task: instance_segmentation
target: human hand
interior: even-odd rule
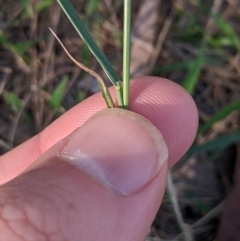
[[[170,81],[154,77],[143,77],[131,82],[131,110],[148,119],[152,124],[135,114],[122,115],[123,110],[107,110],[99,113],[85,123],[86,120],[100,110],[106,108],[101,96],[97,94],[84,101],[67,112],[38,135],[6,154],[0,157],[0,211],[0,241],[59,241],[64,240],[77,241],[81,240],[88,241],[93,240],[140,241],[144,239],[157,212],[165,190],[168,169],[177,162],[190,146],[195,138],[198,122],[197,110],[192,99],[181,87]],[[162,141],[157,129],[161,132],[167,145]]]

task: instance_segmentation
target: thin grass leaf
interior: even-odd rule
[[[191,63],[193,64],[189,65],[189,68],[185,77],[182,83],[182,85],[191,95],[195,89],[197,83],[202,69],[203,63],[202,58],[203,57],[199,56]]]
[[[29,5],[29,0],[20,0],[22,7],[24,10],[27,10]]]
[[[85,98],[84,99],[85,96],[82,90],[78,90],[77,93],[77,101],[78,103],[82,102]]]
[[[0,44],[1,44],[6,48],[8,49],[12,52],[16,54],[21,56],[22,57],[26,58],[26,56],[23,56],[26,51],[32,46],[34,45],[34,42],[30,41],[24,41],[14,44],[10,42],[4,34],[4,33],[0,31]]]
[[[23,9],[23,13],[22,14],[24,18],[27,17],[32,16],[32,13],[30,7],[29,0],[21,0],[22,7]]]
[[[186,69],[190,69],[190,65],[194,64],[193,63],[193,60],[191,60],[189,61],[181,62],[167,65],[157,66],[154,69],[154,75],[157,75],[161,73],[167,73]],[[203,62],[204,64],[209,66],[210,65],[217,66],[223,64],[223,60],[214,58],[204,58],[203,56]]]
[[[10,104],[12,108],[12,109],[16,111],[17,112],[21,110],[22,108],[22,100],[15,94],[11,92],[8,92],[6,96],[6,99],[9,105]]]
[[[124,22],[123,41],[123,101],[124,107],[125,109],[129,109],[130,89],[130,59],[131,35],[131,0],[124,0]]]
[[[240,40],[238,36],[230,24],[225,20],[218,14],[210,13],[210,15],[222,33],[224,34],[228,37],[232,39],[232,42],[234,42],[236,48],[240,51]],[[209,13],[209,8],[202,2],[204,1],[189,0],[193,3],[191,4],[197,5],[199,9],[203,12],[208,15]]]
[[[198,152],[207,151],[211,151],[220,149],[224,149],[233,144],[240,142],[240,131],[238,131],[238,132],[221,138],[215,139],[217,140],[210,141],[200,145],[195,145],[187,152],[187,156],[190,156]]]
[[[38,13],[39,12],[51,6],[54,2],[54,0],[44,0],[40,2],[34,7],[34,12]]]
[[[61,41],[53,31],[51,28],[49,28],[52,33],[62,47],[63,49],[71,60],[79,67],[84,70],[88,73],[95,77],[97,79],[99,87],[105,101],[108,108],[113,108],[114,106],[114,104],[110,94],[107,87],[106,87],[104,82],[100,76],[96,73],[90,69],[86,67],[86,66],[79,62],[74,59],[67,50]]]
[[[212,46],[216,48],[225,47],[236,47],[236,45],[235,40],[234,42],[231,38],[227,37],[223,37],[219,38],[207,38],[208,43]]]
[[[87,16],[90,16],[98,9],[99,5],[99,0],[89,0],[87,3],[85,10],[86,8],[86,12]]]
[[[214,115],[199,128],[198,133],[198,134],[202,134],[208,130],[212,125],[218,121],[219,121],[225,118],[234,111],[240,109],[240,100],[238,100],[226,106],[226,107],[222,109]]]
[[[77,13],[70,2],[67,0],[57,0],[60,5],[80,36],[83,40],[88,46],[90,50],[97,59],[100,64],[104,70],[109,79],[115,87],[116,89],[118,100],[118,104],[119,106],[123,106],[122,92],[122,85],[121,81],[119,77],[106,57],[102,52],[95,42],[87,29]]]
[[[240,50],[240,40],[235,32],[229,23],[223,19],[220,15],[215,14],[211,14],[211,15],[218,27],[222,32],[224,34],[231,39],[231,40],[234,44],[237,49]]]
[[[157,66],[154,68],[154,73],[167,73],[171,72],[185,69],[189,69],[189,67],[192,63],[192,59],[191,61],[188,61],[176,63],[167,65]]]
[[[123,39],[122,32],[117,29],[113,29],[112,32],[114,39],[115,40],[117,45],[122,47],[123,45]]]
[[[53,92],[49,101],[48,100],[48,105],[53,108],[57,110],[60,109],[62,100],[63,100],[64,95],[67,83],[69,79],[69,77],[68,76],[64,76],[60,82],[56,87]]]
[[[193,14],[189,14],[187,24],[185,29],[181,32],[177,38],[178,39],[185,42],[190,42],[193,44],[200,45],[202,41],[202,39],[205,33],[205,31],[203,27],[198,21],[195,15]],[[185,12],[177,10],[179,19],[180,21],[180,18],[184,18]]]
[[[224,150],[225,149],[219,149],[221,150],[217,150],[211,155],[210,156],[208,159],[210,162],[214,162],[216,160],[223,154]]]
[[[11,51],[15,53],[17,53],[15,48],[14,44],[11,43],[7,38],[5,34],[1,31],[0,32],[0,44],[1,44],[6,48],[7,48]]]
[[[18,53],[21,56],[23,56],[26,51],[35,44],[34,43],[33,41],[21,41],[23,42],[16,43],[13,47],[13,48],[17,54]]]

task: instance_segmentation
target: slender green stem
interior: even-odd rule
[[[130,62],[131,34],[131,0],[124,0],[124,20],[123,39],[123,100],[124,108],[127,109],[129,108],[130,90]]]
[[[102,67],[110,80],[115,87],[116,89],[122,86],[121,81],[119,77],[106,57],[102,52],[95,42],[79,16],[72,5],[69,1],[70,0],[57,0],[60,5],[71,22],[83,40],[87,45]],[[118,106],[122,108],[121,103],[123,103],[123,99],[118,99]],[[122,95],[118,95],[118,98],[122,98]]]
[[[123,107],[124,109],[123,96],[122,87],[122,83],[118,83],[120,84],[117,86],[115,86],[117,97],[118,103],[118,107]]]

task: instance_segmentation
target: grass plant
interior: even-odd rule
[[[96,58],[102,67],[109,79],[115,87],[117,96],[118,104],[119,107],[128,109],[129,105],[129,80],[130,76],[129,72],[130,66],[130,28],[131,20],[130,22],[131,14],[131,0],[125,0],[124,5],[124,34],[123,69],[123,85],[120,78],[112,66],[107,58],[100,49],[92,37],[90,33],[77,13],[71,3],[67,0],[57,0],[63,10],[82,39]],[[101,77],[89,69],[78,62],[78,66],[79,66],[97,78],[99,85],[101,91],[106,103],[108,107],[114,107],[112,99]],[[87,12],[91,13],[91,9],[96,7],[99,1],[90,1],[88,6],[90,10]],[[69,57],[74,61],[70,55]]]
[[[89,0],[87,3],[85,10],[87,17],[91,16],[96,10],[97,12],[97,10],[99,6],[99,1],[101,0]]]
[[[50,96],[50,98],[48,102],[49,106],[56,110],[59,110],[61,107],[61,103],[64,96],[64,94],[69,78],[67,75],[65,75],[58,84]]]
[[[198,134],[202,134],[208,130],[210,128],[217,122],[224,119],[225,118],[229,116],[232,112],[240,109],[240,99],[229,104],[223,108],[215,114],[207,121],[201,126],[199,127]]]
[[[198,144],[193,146],[190,149],[187,154],[187,156],[190,156],[196,153],[200,152],[213,151],[217,151],[221,150],[222,151],[231,145],[240,142],[240,130],[236,132],[236,133],[228,135],[225,136],[214,140],[208,141],[202,144]]]
[[[17,112],[21,110],[22,108],[22,101],[15,93],[9,92],[7,93],[6,94],[6,100],[13,110]]]

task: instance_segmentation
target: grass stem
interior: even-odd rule
[[[124,20],[123,39],[123,105],[125,109],[129,109],[130,89],[130,58],[131,38],[131,0],[124,0]]]

